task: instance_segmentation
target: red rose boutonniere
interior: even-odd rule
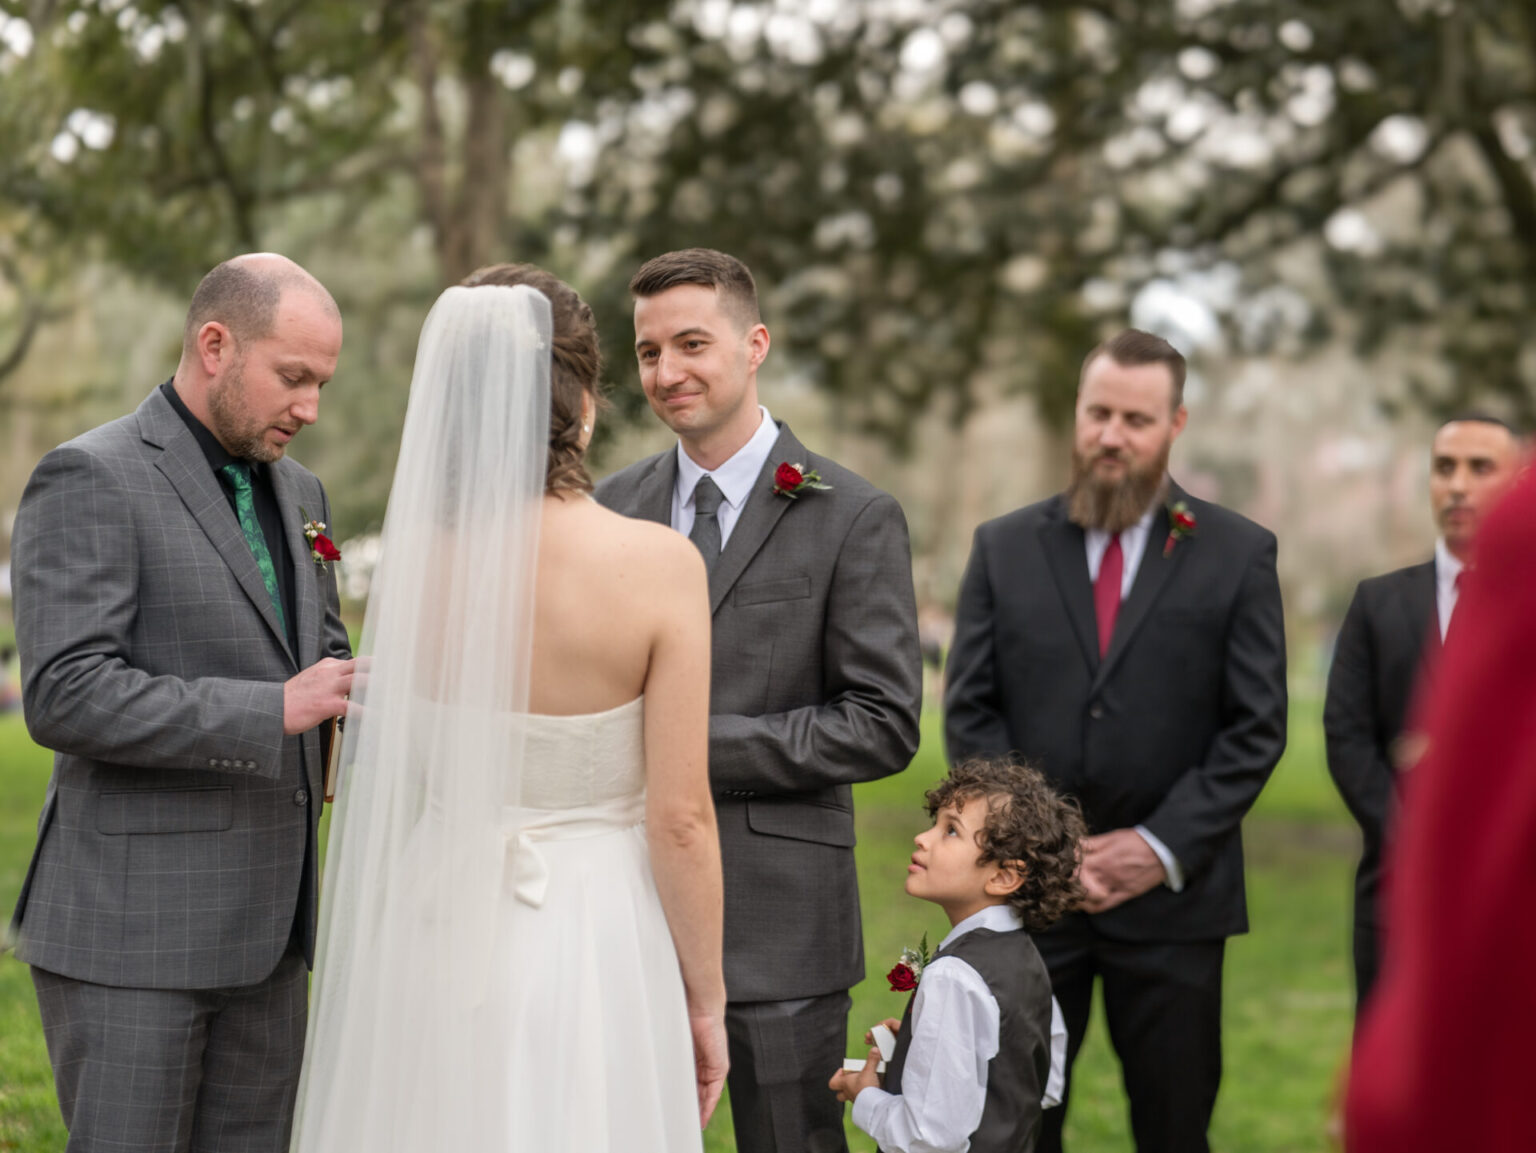
[[[310,518],[301,505],[300,513],[305,519],[303,533],[311,548],[311,558],[317,564],[322,566],[341,559],[340,551],[326,534],[327,524]]]
[[[1173,551],[1177,542],[1196,533],[1197,520],[1184,501],[1178,501],[1169,508],[1171,528],[1163,549],[1163,557],[1168,557]]]
[[[806,489],[821,490],[829,490],[833,487],[822,482],[818,473],[814,470],[806,471],[803,465],[785,462],[778,465],[775,473],[773,493],[795,499],[801,491]]]
[[[887,977],[892,991],[909,992],[916,989],[924,970],[931,960],[925,933],[919,946],[915,949],[909,947],[902,950],[898,963],[888,972]]]

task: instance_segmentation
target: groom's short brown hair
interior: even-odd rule
[[[629,285],[630,293],[637,298],[649,298],[683,285],[698,285],[713,288],[723,308],[738,324],[743,331],[762,322],[754,278],[745,264],[729,254],[706,248],[691,248],[662,254],[648,261],[636,272]]]

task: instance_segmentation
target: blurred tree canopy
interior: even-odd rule
[[[309,264],[361,270],[337,292],[369,373],[398,379],[431,295],[481,262],[534,259],[566,275],[595,303],[616,377],[628,379],[628,275],[644,257],[702,243],[741,255],[762,283],[776,340],[852,422],[905,446],[916,415],[938,404],[963,417],[985,381],[1033,395],[1047,422],[1066,423],[1082,353],[1159,290],[1217,315],[1237,351],[1293,351],[1332,334],[1414,348],[1423,369],[1396,400],[1442,410],[1489,395],[1526,420],[1536,409],[1536,129],[1536,14],[1525,0],[240,0],[4,0],[0,26],[0,394],[37,328],[66,304],[78,261],[107,261],[182,298],[205,268],[231,252],[279,244]],[[348,436],[393,444],[388,418],[361,413]],[[637,389],[620,389],[621,408],[639,405]]]

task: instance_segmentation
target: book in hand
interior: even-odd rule
[[[884,1073],[888,1062],[894,1054],[896,1043],[896,1037],[889,1028],[883,1024],[878,1024],[872,1027],[871,1032],[874,1042],[880,1053],[881,1058],[876,1067],[877,1073]],[[843,1070],[858,1073],[865,1068],[866,1058],[845,1058]]]
[[[324,777],[324,802],[334,802],[339,778],[340,754],[345,720],[344,716],[336,716],[326,722],[322,734],[322,743],[326,751]]]

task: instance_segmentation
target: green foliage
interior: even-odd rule
[[[934,408],[960,420],[981,396],[1029,394],[1049,427],[1068,425],[1082,353],[1128,318],[1142,288],[1175,284],[1221,316],[1238,352],[1294,352],[1333,334],[1414,364],[1409,381],[1371,381],[1383,403],[1443,411],[1489,397],[1518,418],[1536,414],[1536,139],[1536,18],[1526,0],[1210,0],[930,0],[925,4],[756,5],[726,0],[312,2],[39,0],[25,7],[30,50],[0,47],[0,395],[47,323],[91,302],[90,269],[105,261],[125,271],[126,291],[157,288],[184,302],[199,273],[235,250],[277,246],[317,270],[336,291],[348,323],[343,382],[324,427],[305,439],[344,503],[335,519],[353,533],[380,522],[419,323],[436,291],[480,263],[512,258],[543,263],[572,280],[596,306],[615,379],[631,382],[628,275],[647,256],[698,243],[739,253],[757,271],[781,356],[774,361],[833,396],[836,420],[908,448],[918,414]],[[123,387],[106,362],[93,380],[35,386],[96,394]],[[615,390],[620,421],[644,410],[636,388]]]

